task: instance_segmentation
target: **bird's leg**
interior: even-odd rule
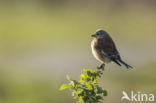
[[[101,65],[96,68],[104,70],[105,64],[106,63],[102,63]]]

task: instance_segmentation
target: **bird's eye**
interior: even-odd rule
[[[95,35],[99,35],[99,33],[98,33]]]

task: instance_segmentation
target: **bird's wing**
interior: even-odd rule
[[[126,68],[133,68],[133,67],[129,65],[123,61],[122,61],[119,53],[114,42],[110,36],[109,38],[105,39],[105,40],[102,45],[103,45],[101,48],[101,53],[102,51],[103,55],[107,57],[120,66],[121,66],[122,63]]]
[[[110,56],[102,50],[101,52],[102,54],[103,55],[111,60],[120,66],[122,65],[118,62],[118,61],[114,56]]]
[[[116,56],[120,57],[120,55],[118,51],[114,42],[110,36],[109,36],[105,38],[104,39],[102,42],[101,50],[102,50],[106,53],[108,54],[106,55],[113,56],[115,57]]]
[[[113,61],[114,62],[120,66],[121,66],[120,62],[117,60],[120,59],[120,55],[116,47],[114,42],[110,36],[109,36],[106,38],[101,42],[102,44],[100,48],[102,54]]]

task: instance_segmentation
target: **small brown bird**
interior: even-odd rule
[[[108,63],[112,61],[119,65],[120,67],[122,63],[126,68],[131,68],[133,67],[127,64],[123,61],[122,60],[118,51],[116,47],[114,42],[107,32],[103,30],[97,30],[95,34],[91,35],[93,38],[94,36],[94,38],[91,43],[92,52],[95,58],[101,62],[102,64],[99,66],[97,67],[100,69],[104,69],[105,63]]]

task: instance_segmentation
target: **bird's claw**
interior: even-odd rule
[[[103,62],[101,65],[97,67],[97,69],[101,69],[104,70],[105,64]]]

